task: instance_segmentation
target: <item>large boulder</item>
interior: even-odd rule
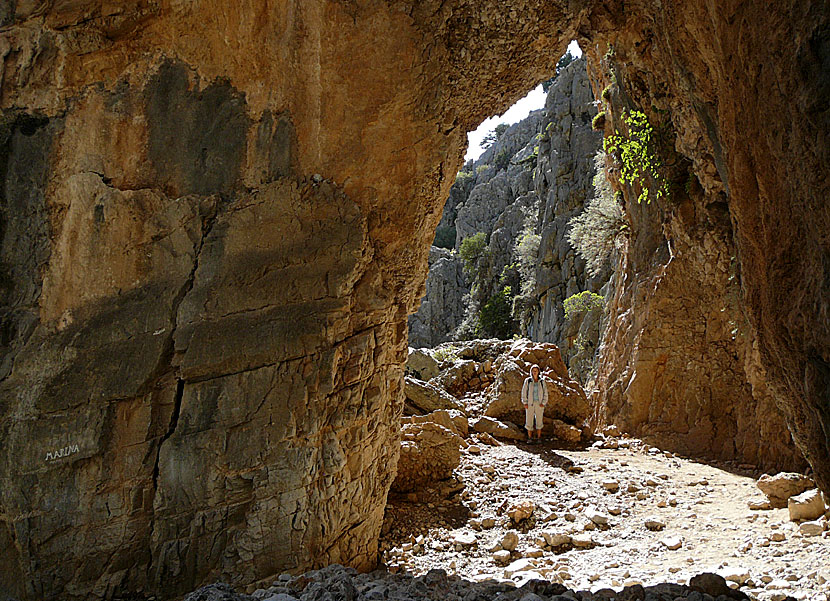
[[[481,362],[469,359],[459,359],[450,366],[442,371],[439,376],[435,379],[435,383],[451,394],[460,398],[477,393],[491,386],[494,380],[493,363],[490,359]]]
[[[485,411],[486,416],[524,423],[524,410],[521,403],[521,390],[524,380],[529,374],[532,365],[538,365],[547,385],[549,400],[545,410],[545,416],[548,426],[554,418],[571,425],[581,425],[590,414],[590,405],[582,387],[577,381],[570,378],[562,360],[559,349],[556,345],[544,343],[532,343],[528,341],[517,341],[506,354],[498,358],[495,363],[495,381],[488,392],[488,402]]]
[[[413,424],[421,424],[431,422],[436,423],[442,426],[456,434],[463,437],[467,436],[469,432],[469,424],[467,418],[462,411],[441,409],[432,412],[426,415],[419,415],[403,417],[401,421],[402,425]]]
[[[454,397],[445,391],[430,383],[425,382],[406,375],[404,387],[406,398],[409,404],[420,410],[423,413],[428,413],[440,409],[455,409],[463,412],[465,407]]]
[[[826,506],[821,492],[817,489],[813,488],[788,499],[788,509],[790,520],[794,521],[799,520],[814,520],[822,516],[826,510]]]
[[[799,473],[786,472],[782,472],[774,475],[764,475],[758,480],[757,485],[760,490],[770,500],[770,505],[774,508],[782,508],[787,507],[787,502],[789,498],[797,495],[815,486],[811,479]]]
[[[464,440],[452,431],[437,423],[431,422],[403,424],[400,456],[397,475],[392,485],[392,490],[396,492],[409,492],[434,482],[449,478],[460,461],[460,449]]]
[[[410,346],[406,366],[406,372],[421,380],[427,381],[438,375],[440,370],[438,363],[428,351],[420,348],[411,348]]]

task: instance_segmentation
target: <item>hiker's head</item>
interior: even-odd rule
[[[531,368],[530,373],[532,377],[534,380],[538,380],[540,375],[540,369],[538,365],[533,365]]]

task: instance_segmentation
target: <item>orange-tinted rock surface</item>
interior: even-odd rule
[[[783,412],[822,489],[830,492],[830,318],[830,214],[827,177],[830,38],[826,10],[820,3],[570,2],[547,0],[421,2],[257,1],[18,2],[0,8],[0,175],[2,180],[0,398],[0,588],[24,599],[106,599],[146,593],[172,597],[219,578],[245,585],[287,570],[339,561],[367,569],[374,563],[385,498],[395,473],[408,313],[422,295],[429,243],[461,158],[466,131],[550,75],[569,40],[576,36],[589,52],[612,42],[623,65],[624,88],[641,108],[669,110],[678,149],[701,185],[691,220],[673,220],[692,248],[707,236],[707,212],[731,226],[752,353],[746,361]]]

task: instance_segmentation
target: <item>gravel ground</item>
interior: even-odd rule
[[[830,532],[804,537],[785,509],[757,511],[748,509],[748,501],[762,497],[754,477],[677,457],[632,440],[612,440],[605,444],[621,448],[562,449],[550,443],[491,446],[476,443],[464,452],[455,479],[415,494],[390,496],[381,542],[381,559],[390,571],[421,575],[436,567],[473,583],[490,579],[518,586],[538,577],[578,590],[593,591],[662,583],[687,584],[692,576],[704,572],[715,572],[755,600],[797,599],[827,601],[830,597]]]

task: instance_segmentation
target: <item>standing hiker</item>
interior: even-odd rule
[[[541,440],[541,433],[543,422],[543,417],[544,409],[548,401],[548,392],[545,380],[541,375],[540,369],[538,365],[532,365],[530,372],[530,376],[525,379],[522,387],[521,396],[522,403],[526,411],[526,421],[525,426],[528,432],[528,437],[529,441],[533,441],[535,431],[535,440]]]

